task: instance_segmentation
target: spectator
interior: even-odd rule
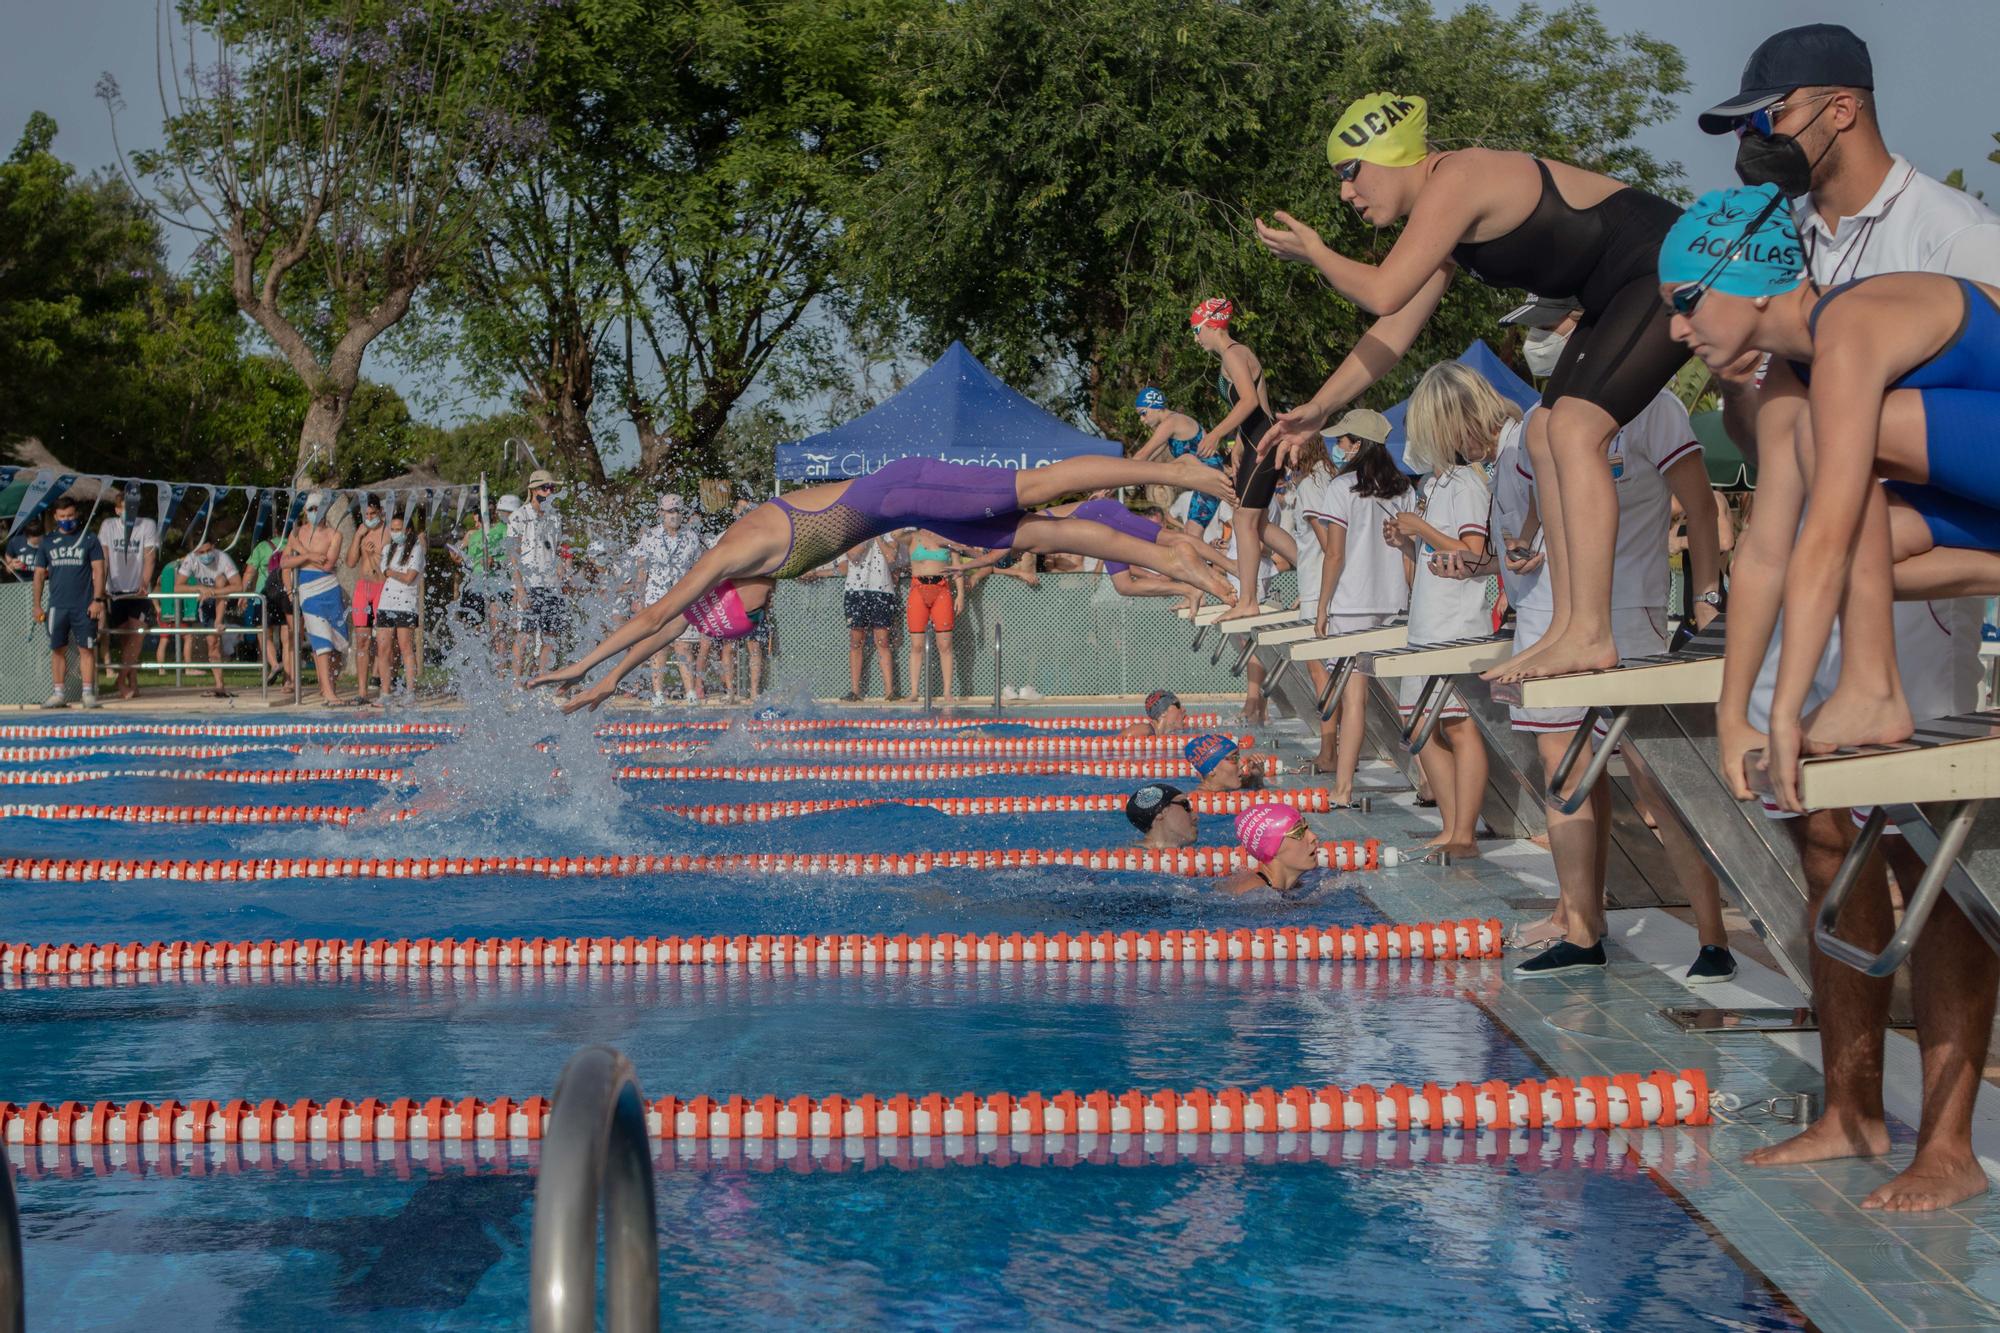
[[[381,701],[388,702],[393,688],[395,656],[399,651],[403,662],[405,699],[414,700],[420,665],[417,657],[416,638],[427,551],[424,537],[413,516],[398,515],[390,518],[382,547],[379,571],[383,584],[375,616],[376,668]]]
[[[155,620],[150,594],[159,560],[159,537],[155,521],[138,514],[142,495],[136,486],[115,488],[112,493],[112,514],[100,525],[99,542],[105,554],[107,570],[106,594],[110,601],[106,625],[112,641],[110,645],[119,662],[117,686],[119,699],[133,699],[138,693],[138,663],[143,649],[145,631]]]
[[[312,493],[302,511],[302,520],[288,536],[281,572],[288,598],[311,647],[321,701],[328,706],[345,706],[350,702],[337,695],[337,680],[340,655],[347,651],[349,642],[345,633],[346,616],[335,571],[341,544],[332,513],[332,499],[326,491]],[[357,657],[356,676],[365,675],[368,665]]]
[[[55,531],[45,536],[36,550],[32,594],[35,621],[48,624],[53,692],[43,706],[50,709],[65,708],[66,649],[73,644],[77,650],[82,683],[81,704],[85,709],[97,708],[95,647],[105,600],[106,569],[103,548],[98,538],[84,529],[75,501],[66,497],[57,501],[52,514]],[[45,609],[41,593],[48,588],[48,603]]]
[[[909,537],[908,553],[911,582],[907,600],[905,624],[909,650],[909,675],[914,696],[924,691],[922,648],[927,630],[934,638],[941,673],[940,701],[948,705],[956,702],[954,646],[953,635],[957,613],[963,609],[964,594],[957,549],[945,539],[926,530],[914,530]]]
[[[371,659],[372,631],[383,585],[379,576],[383,537],[383,508],[379,498],[371,494],[364,497],[361,519],[350,538],[342,560],[345,566],[356,571],[351,604],[351,622],[358,701],[364,704],[368,701],[367,678]]]
[[[633,584],[639,595],[638,609],[654,603],[671,591],[687,574],[706,548],[698,532],[687,521],[681,495],[666,491],[658,499],[659,523],[645,531],[634,550]],[[692,652],[699,634],[690,627],[673,643],[671,651],[681,678],[683,698],[691,701],[698,695]],[[663,648],[652,660],[652,705],[659,708],[665,704],[664,675],[669,650]]]
[[[1189,741],[1183,753],[1201,778],[1198,791],[1225,791],[1254,790],[1262,786],[1261,778],[1255,774],[1245,775],[1238,744],[1229,737],[1217,734],[1204,734]]]
[[[196,615],[200,625],[212,627],[213,633],[206,636],[207,658],[211,665],[213,685],[208,697],[218,699],[234,697],[226,687],[220,666],[229,619],[228,595],[243,590],[248,578],[228,553],[218,548],[213,541],[205,541],[179,562],[179,580],[182,586],[199,589]]]
[[[858,702],[862,697],[867,642],[872,638],[885,702],[901,698],[895,687],[891,633],[895,616],[894,584],[889,561],[895,553],[894,541],[880,539],[862,543],[848,552],[838,564],[844,572],[843,611],[849,631],[851,684],[845,702]]]
[[[164,597],[156,603],[156,626],[162,631],[177,631],[192,623],[198,610],[195,598]],[[162,632],[157,635],[155,659],[157,665],[166,665],[170,659],[177,664],[187,660],[184,636],[177,633]],[[154,590],[164,595],[180,591],[179,560],[167,561],[161,569]]]
[[[37,550],[44,537],[42,520],[37,518],[9,535],[4,548],[4,555],[0,557],[0,567],[4,572],[8,581],[29,582],[33,577]]]
[[[246,590],[262,597],[261,611],[256,603],[245,602],[240,622],[247,628],[263,628],[262,653],[267,679],[272,682],[289,678],[292,669],[290,637],[288,633],[290,602],[285,590],[282,571],[285,540],[274,535],[253,545],[246,566]]]
[[[1286,896],[1294,892],[1305,875],[1319,868],[1319,841],[1296,808],[1283,802],[1255,805],[1236,817],[1235,830],[1239,843],[1261,864],[1238,874],[1221,884],[1222,891],[1238,895],[1263,889]]]
[[[1155,690],[1147,696],[1144,706],[1146,717],[1129,725],[1120,735],[1127,738],[1170,735],[1179,731],[1186,721],[1186,710],[1179,698],[1171,691]]]
[[[1154,783],[1141,787],[1129,797],[1125,809],[1126,817],[1142,835],[1142,847],[1176,849],[1195,845],[1198,832],[1198,819],[1184,791],[1169,784]]]
[[[562,520],[555,507],[556,482],[549,472],[537,469],[529,478],[528,499],[509,522],[507,539],[513,571],[516,640],[512,661],[515,676],[521,679],[531,641],[534,646],[535,673],[546,670],[555,657],[559,640],[569,617],[561,595],[566,563],[562,546]]]

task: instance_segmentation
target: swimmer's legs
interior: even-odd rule
[[[1081,457],[1062,460],[1047,467],[1018,469],[1015,479],[1016,498],[1022,510],[1031,510],[1076,493],[1157,484],[1195,491],[1225,499],[1230,497],[1230,485],[1219,470],[1205,466],[1190,456],[1180,460],[1154,463],[1118,458]]]

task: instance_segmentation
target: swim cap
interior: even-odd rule
[[[1261,864],[1274,860],[1286,836],[1305,821],[1295,807],[1282,803],[1256,804],[1238,815],[1235,821],[1235,830],[1238,842]]]
[[[1179,706],[1181,702],[1175,694],[1169,691],[1158,690],[1152,692],[1147,696],[1144,707],[1147,716],[1156,722],[1172,707]]]
[[[1204,300],[1194,308],[1188,320],[1192,328],[1214,327],[1227,328],[1233,317],[1233,304],[1228,298],[1217,297]]]
[[[1184,750],[1185,756],[1198,773],[1205,777],[1221,762],[1239,749],[1238,745],[1228,737],[1216,734],[1206,734],[1189,741]]]
[[[1135,406],[1142,410],[1153,409],[1163,411],[1166,407],[1166,400],[1162,391],[1156,387],[1147,387],[1140,391],[1135,401]]]
[[[1181,789],[1168,784],[1156,783],[1141,787],[1129,797],[1125,809],[1127,819],[1143,833],[1149,832],[1153,824],[1169,805],[1184,795]]]
[[[693,601],[684,613],[687,620],[701,635],[714,640],[730,640],[748,637],[755,631],[755,623],[746,609],[732,581],[724,578],[716,586]]]
[[[1427,103],[1423,97],[1377,92],[1357,99],[1344,110],[1328,140],[1328,157],[1331,165],[1354,160],[1390,167],[1412,166],[1426,157]]]
[[[1804,280],[1805,250],[1790,209],[1776,184],[1707,191],[1676,221],[1660,246],[1659,273],[1661,284],[1677,286],[1707,280],[1710,289],[1729,295],[1751,298],[1770,296],[1794,289]]]

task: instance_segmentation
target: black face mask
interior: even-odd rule
[[[1789,198],[1797,198],[1810,192],[1813,171],[1832,146],[1831,138],[1818,158],[1809,160],[1804,149],[1795,136],[1784,134],[1765,136],[1749,133],[1741,137],[1735,163],[1736,172],[1746,186],[1774,184]],[[1814,123],[1830,104],[1829,99],[1807,124]]]

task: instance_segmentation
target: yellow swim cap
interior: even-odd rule
[[[1427,104],[1424,98],[1377,91],[1352,102],[1342,114],[1327,142],[1330,165],[1355,160],[1391,167],[1409,166],[1418,163],[1426,156]]]

